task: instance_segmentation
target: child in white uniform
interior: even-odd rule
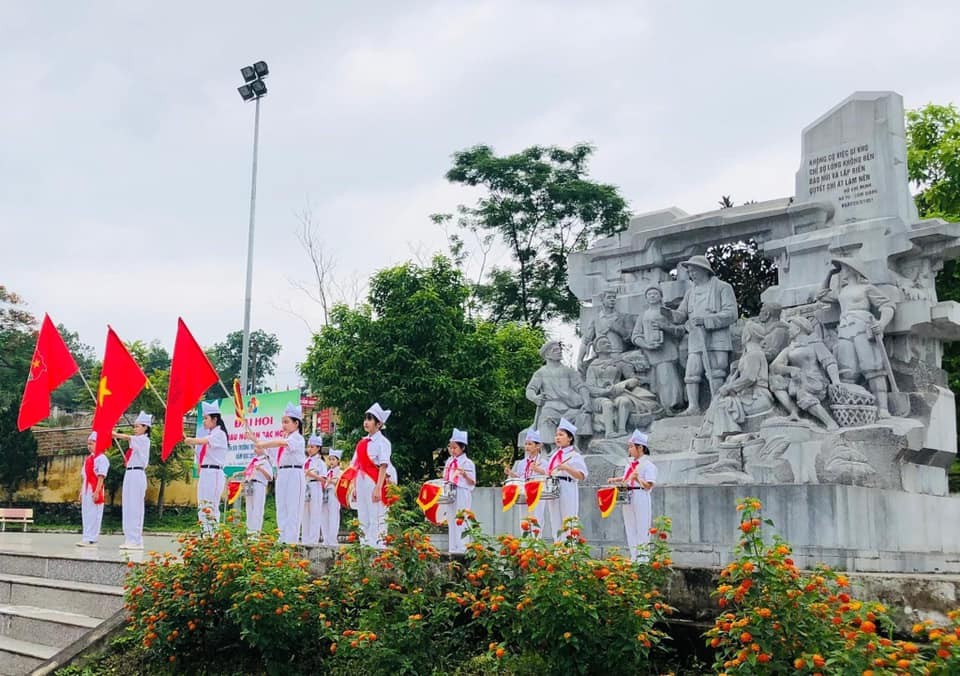
[[[149,435],[153,416],[141,411],[135,421],[133,428],[133,436],[113,431],[113,438],[128,441],[129,445],[125,458],[125,470],[122,491],[122,522],[125,541],[119,548],[130,550],[143,550],[144,503],[147,481],[145,472],[149,462],[150,440]]]
[[[245,470],[244,475],[247,482],[245,496],[247,530],[249,534],[259,534],[263,527],[264,509],[267,486],[274,476],[274,469],[264,450],[254,446],[255,455]]]
[[[109,469],[109,460],[105,453],[95,453],[97,433],[93,432],[88,436],[87,447],[90,454],[85,460],[83,469],[81,473],[81,487],[79,495],[82,513],[82,540],[76,544],[81,547],[91,547],[96,546],[101,527],[104,501],[104,481]]]
[[[323,488],[323,496],[320,514],[322,537],[324,545],[337,546],[340,526],[340,503],[336,496],[336,485],[342,473],[340,466],[343,450],[331,449],[326,458],[326,470],[321,479],[321,484]]]
[[[524,447],[525,456],[514,463],[513,467],[507,473],[508,477],[527,481],[533,478],[545,476],[543,469],[546,463],[541,453],[542,445],[539,431],[533,428],[526,430]],[[541,537],[544,525],[544,501],[541,500],[531,512],[529,509],[517,510],[521,521],[530,516],[536,519],[537,524],[536,528],[537,532],[532,534],[536,537]]]
[[[467,510],[471,508],[472,502],[472,491],[476,484],[476,471],[475,464],[466,456],[468,432],[454,428],[448,446],[450,456],[446,461],[443,473],[443,481],[456,485],[456,503],[452,514],[448,517],[449,553],[465,553],[465,544],[463,540],[463,532],[466,527],[466,520],[458,525],[457,513],[461,510]]]
[[[363,426],[368,435],[359,441],[351,463],[358,470],[355,485],[358,515],[364,543],[373,547],[383,547],[383,537],[386,533],[384,494],[392,448],[390,443],[381,430],[391,414],[390,410],[382,408],[379,403],[375,403],[366,411]]]
[[[568,534],[562,523],[568,518],[579,517],[579,482],[584,480],[589,473],[582,455],[574,445],[576,428],[567,418],[561,418],[554,438],[556,448],[549,457],[545,473],[549,476],[556,477],[559,482],[559,499],[548,501],[547,511],[550,517],[552,531],[555,535],[555,542],[562,542]]]
[[[291,403],[286,406],[282,420],[282,433],[285,439],[268,441],[257,441],[253,433],[248,431],[247,436],[259,449],[278,448],[276,459],[277,475],[275,485],[277,519],[280,542],[286,544],[297,544],[299,539],[305,491],[305,478],[303,467],[306,459],[304,439],[302,435],[302,408]]]
[[[323,494],[323,488],[321,480],[325,472],[325,464],[321,455],[323,442],[321,436],[314,434],[308,439],[306,449],[307,457],[304,464],[304,470],[306,485],[301,531],[301,544],[314,546],[320,543],[322,522],[321,517]]]
[[[628,490],[632,493],[630,503],[622,505],[622,509],[627,545],[632,561],[645,560],[647,555],[638,549],[649,542],[649,531],[652,521],[651,492],[657,479],[657,468],[649,459],[648,437],[639,430],[635,430],[628,441],[628,452],[630,459],[623,475],[609,479],[608,483],[618,485],[621,490]]]
[[[197,497],[198,501],[198,519],[204,534],[211,534],[220,523],[220,503],[226,481],[223,469],[227,460],[228,444],[228,437],[226,428],[222,418],[218,402],[202,402],[201,406],[202,416],[202,427],[206,432],[206,437],[184,438],[184,443],[197,447],[196,462],[198,469]]]

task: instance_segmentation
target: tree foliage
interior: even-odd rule
[[[24,300],[0,283],[0,483],[10,495],[23,482],[36,474],[37,450],[36,442],[30,430],[20,433],[17,429],[17,418],[20,398],[23,391],[36,338],[36,318],[26,310]]]
[[[536,328],[552,318],[573,319],[579,315],[579,302],[567,287],[567,255],[586,248],[597,238],[614,234],[626,229],[630,215],[626,203],[615,186],[591,181],[586,177],[588,161],[594,150],[589,144],[579,144],[570,148],[533,146],[515,155],[497,156],[490,146],[479,145],[454,154],[453,166],[445,176],[450,182],[487,189],[474,206],[458,206],[456,224],[477,234],[482,239],[494,233],[509,249],[515,268],[493,267],[485,283],[480,283],[476,289],[476,298],[496,322],[519,321]],[[438,214],[433,217],[438,223],[454,220],[452,214]]]
[[[761,305],[760,295],[766,289],[778,282],[776,263],[764,256],[754,239],[727,244],[715,245],[708,248],[705,254],[718,277],[732,285],[736,295],[741,315],[756,317]]]
[[[444,457],[436,452],[445,447],[453,426],[470,431],[470,456],[477,460],[500,458],[505,445],[514,443],[519,430],[528,424],[533,411],[522,395],[527,378],[540,363],[538,351],[543,339],[541,331],[514,324],[498,325],[488,321],[467,318],[464,306],[470,291],[459,270],[446,258],[438,255],[427,268],[410,263],[379,271],[371,280],[367,304],[354,309],[338,304],[331,310],[330,323],[316,333],[300,371],[324,405],[339,409],[343,430],[359,438],[364,411],[375,401],[394,411],[388,423],[394,461],[403,479],[435,476]]]
[[[248,389],[250,393],[269,391],[265,384],[270,376],[275,375],[276,359],[281,349],[278,337],[261,329],[250,332],[249,353],[249,368]],[[240,377],[242,360],[242,330],[229,333],[224,341],[216,344],[208,350],[208,355],[225,385]],[[218,383],[208,391],[207,398],[221,398],[224,394]]]

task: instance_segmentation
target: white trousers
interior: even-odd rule
[[[541,502],[546,502],[546,509],[550,519],[550,531],[554,536],[554,542],[562,542],[567,534],[563,527],[563,523],[565,519],[579,516],[579,482],[559,480],[559,498]]]
[[[82,519],[82,540],[85,542],[95,542],[98,540],[101,528],[102,518],[104,508],[104,504],[95,504],[93,500],[93,492],[85,486],[83,492],[81,501]]]
[[[457,526],[457,514],[460,510],[471,509],[472,501],[472,491],[458,488],[456,496],[456,501],[451,510],[448,518],[449,548],[449,553],[461,553],[465,552],[465,545],[463,533],[467,526],[466,520],[461,526]]]
[[[338,538],[340,526],[340,512],[341,506],[336,496],[334,488],[326,490],[327,502],[321,505],[320,517],[322,537],[322,541],[324,545],[335,546],[338,544]]]
[[[305,545],[318,545],[320,540],[322,525],[322,516],[321,518],[323,492],[319,481],[307,481],[306,485],[301,528],[301,542]]]
[[[126,544],[143,545],[144,500],[147,483],[146,475],[144,470],[125,470],[124,475],[122,493],[122,525]]]
[[[374,503],[372,497],[376,482],[360,471],[356,480],[357,506],[358,516],[364,544],[374,547],[383,547],[383,537],[386,533],[386,510],[382,501]]]
[[[197,487],[198,505],[198,519],[205,534],[213,531],[220,522],[220,502],[225,485],[226,479],[222,470],[208,468],[200,470]],[[204,510],[209,507],[211,511],[208,515]]]
[[[622,505],[622,511],[627,544],[631,561],[646,560],[646,553],[640,554],[639,546],[649,543],[649,532],[652,522],[652,509],[650,491],[642,490],[631,490],[631,503]]]
[[[266,485],[258,481],[250,481],[246,488],[249,492],[245,493],[246,521],[248,533],[260,533],[263,525],[265,500],[266,496]]]
[[[291,467],[287,468],[278,468],[275,485],[276,493],[276,511],[280,542],[284,544],[297,544],[299,539],[305,492],[305,477],[302,468]]]

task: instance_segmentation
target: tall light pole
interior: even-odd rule
[[[239,87],[238,91],[244,101],[255,101],[255,116],[249,222],[245,293],[241,364],[241,391],[245,394],[251,394],[248,390],[248,374],[253,261],[258,147],[260,108],[260,99],[267,94],[267,88],[263,80],[268,76],[269,70],[265,61],[259,61],[240,70],[245,84]]]

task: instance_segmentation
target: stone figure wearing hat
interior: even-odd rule
[[[218,402],[201,402],[202,419],[200,426],[206,436],[185,437],[183,442],[196,448],[196,465],[198,469],[197,495],[198,507],[198,520],[205,534],[210,534],[219,522],[221,497],[226,484],[226,478],[223,470],[226,464],[228,449],[228,436]]]
[[[127,441],[129,445],[124,461],[125,466],[122,493],[122,518],[124,542],[119,549],[143,550],[143,540],[144,501],[147,484],[146,469],[149,464],[150,446],[150,432],[153,416],[141,410],[134,423],[132,435],[113,432],[113,438]]]
[[[321,481],[324,491],[321,510],[321,531],[323,544],[329,546],[336,546],[338,542],[338,537],[340,526],[340,504],[336,496],[336,486],[342,473],[340,464],[342,459],[343,450],[331,449],[325,458],[326,469]]]
[[[688,354],[684,378],[688,403],[685,415],[700,415],[700,385],[706,376],[711,394],[721,386],[728,373],[729,359],[733,346],[730,326],[738,319],[738,305],[732,286],[716,277],[712,268],[705,256],[694,256],[680,264],[686,271],[692,284],[685,294],[678,308],[672,313],[675,323],[685,322],[688,335]]]
[[[876,399],[879,417],[884,418],[889,417],[887,376],[892,378],[884,363],[883,333],[894,317],[895,303],[870,282],[865,267],[861,261],[849,258],[836,258],[831,261],[833,267],[826,277],[823,286],[817,296],[821,300],[839,304],[840,314],[835,351],[841,382],[854,384],[863,379]],[[831,289],[831,279],[835,274],[839,279],[838,290]]]
[[[838,429],[838,425],[822,404],[827,396],[829,384],[840,384],[837,362],[834,356],[820,338],[811,320],[801,315],[793,315],[788,320],[790,343],[771,363],[771,387],[777,399],[788,411],[792,419],[799,420],[799,410],[809,413],[828,429],[833,430]]]
[[[682,405],[684,393],[678,370],[679,354],[679,342],[684,333],[684,327],[673,323],[670,312],[663,304],[663,294],[658,285],[652,285],[646,289],[644,296],[648,306],[638,316],[633,328],[631,341],[642,350],[650,366],[652,378],[651,388],[656,394],[663,408],[670,412]]]
[[[631,348],[631,334],[634,323],[634,316],[616,310],[617,290],[612,288],[602,291],[600,298],[600,309],[595,319],[589,321],[584,329],[583,337],[577,359],[577,366],[580,373],[585,373],[586,366],[585,359],[588,355],[589,350],[596,338],[604,335],[610,340],[611,352],[615,357]]]
[[[649,442],[646,434],[637,429],[630,436],[627,447],[629,459],[623,475],[608,479],[608,483],[619,486],[619,490],[629,491],[632,493],[630,502],[622,505],[621,512],[623,516],[627,546],[632,561],[645,560],[645,554],[640,548],[649,542],[649,532],[652,522],[652,509],[651,492],[657,480],[657,467],[649,460]]]
[[[627,371],[628,367],[624,361],[615,358],[611,353],[610,340],[605,336],[600,336],[594,342],[594,350],[598,356],[587,367],[586,384],[592,399],[594,412],[599,418],[600,427],[607,437],[625,436],[628,423],[633,418],[642,419],[660,412],[661,408],[654,394],[640,385],[640,380]],[[593,431],[599,435],[599,430],[595,427]]]
[[[538,406],[534,424],[545,442],[552,441],[559,421],[564,417],[573,418],[580,426],[583,434],[592,434],[591,418],[592,412],[590,393],[578,371],[561,363],[562,347],[560,341],[546,341],[539,353],[546,363],[535,372],[526,386],[525,397]]]
[[[579,483],[588,477],[588,469],[585,461],[575,444],[576,426],[564,417],[559,422],[554,436],[555,448],[547,460],[546,474],[557,479],[559,491],[558,499],[549,501],[547,512],[549,516],[551,532],[555,533],[555,542],[563,542],[569,530],[563,526],[570,518],[579,518]]]
[[[443,480],[456,486],[456,501],[454,505],[453,514],[448,518],[449,548],[450,553],[462,553],[466,551],[463,533],[467,525],[465,520],[459,522],[455,515],[462,510],[470,510],[472,505],[472,493],[476,483],[476,468],[474,462],[467,456],[468,438],[467,431],[454,428],[448,443],[449,456],[445,463],[443,474]]]
[[[546,476],[546,460],[541,453],[542,447],[540,433],[535,429],[531,428],[524,431],[524,457],[516,461],[506,473],[509,478],[527,481],[537,477]],[[533,537],[540,537],[542,533],[544,506],[544,501],[540,500],[532,512],[518,510],[519,518],[524,519],[528,514],[534,517],[539,525],[533,533]]]
[[[85,459],[81,473],[81,485],[79,496],[81,506],[82,524],[82,540],[76,544],[80,547],[92,547],[96,546],[100,534],[104,503],[104,482],[110,466],[109,460],[104,452],[96,453],[96,443],[97,433],[93,432],[88,436],[87,447],[90,455]]]

